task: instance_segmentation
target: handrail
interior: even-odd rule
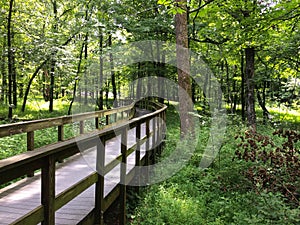
[[[104,127],[109,126],[116,124],[116,122],[110,123],[109,117],[114,115],[116,121],[117,113],[121,113],[121,122],[125,118],[129,119],[133,117],[134,113],[134,102],[132,104],[113,109],[104,110],[92,112],[88,112],[80,114],[76,114],[67,116],[63,116],[54,118],[43,119],[16,123],[12,124],[6,124],[0,125],[0,138],[4,137],[18,134],[27,133],[27,150],[30,151],[34,150],[35,146],[34,145],[34,132],[40,130],[53,127],[58,127],[57,132],[57,141],[64,141],[64,125],[71,124],[75,122],[80,122],[80,134],[84,134],[84,121],[91,119],[95,119],[96,130],[99,128],[99,118],[105,118],[105,123]],[[124,117],[124,112],[126,114]]]
[[[55,163],[62,158],[68,157],[77,154],[79,150],[78,146],[88,149],[95,146],[97,147],[97,165],[101,170],[105,174],[117,166],[116,160],[121,160],[124,164],[121,165],[121,181],[127,181],[133,178],[135,172],[133,169],[132,174],[126,174],[126,164],[127,156],[136,150],[136,166],[141,165],[150,165],[156,154],[161,152],[162,145],[160,144],[149,150],[149,139],[151,135],[153,143],[160,140],[164,137],[164,123],[166,106],[159,103],[149,102],[150,107],[155,107],[156,111],[137,118],[117,124],[113,127],[107,127],[103,129],[84,134],[74,138],[42,147],[35,150],[11,157],[0,161],[0,185],[37,170],[41,169],[42,184],[41,185],[42,192],[41,201],[41,205],[12,224],[36,224],[43,221],[43,224],[49,224],[54,225],[55,217],[55,211],[66,204],[92,185],[96,184],[95,209],[86,217],[86,221],[91,221],[87,217],[92,217],[93,224],[96,221],[101,221],[100,224],[103,224],[103,214],[106,210],[119,195],[121,198],[121,208],[124,212],[122,218],[120,218],[121,224],[125,224],[125,215],[126,185],[118,184],[105,198],[103,193],[104,187],[104,178],[101,174],[94,173],[88,176],[63,192],[55,196]],[[105,142],[115,136],[121,134],[122,143],[120,147],[120,154],[110,164],[104,165],[105,152]],[[128,130],[136,127],[136,134],[137,140],[135,146],[129,148],[123,143],[127,143],[127,134]],[[141,158],[139,153],[140,147],[143,143],[146,143],[146,155]],[[146,123],[146,136],[141,137],[141,125]],[[100,138],[104,146],[100,146],[96,143]],[[152,123],[152,131],[150,131],[150,120]]]

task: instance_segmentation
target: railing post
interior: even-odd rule
[[[151,147],[152,151],[151,150],[152,154],[152,161],[155,165],[156,159],[156,150],[157,152],[156,145],[156,117],[155,117],[153,118],[152,119],[152,133],[153,131],[152,139],[152,143]]]
[[[95,128],[98,129],[99,129],[99,117],[97,115],[95,118]]]
[[[29,131],[31,132],[27,132],[27,151],[33,151],[34,149],[34,131]]]
[[[114,121],[116,124],[117,120],[117,113],[115,113],[114,116]]]
[[[162,142],[161,137],[161,113],[159,113],[157,117],[157,121],[156,119],[157,125],[157,139],[156,137],[157,143],[157,152],[160,157],[161,153],[161,140]]]
[[[104,225],[104,178],[105,158],[105,140],[102,136],[97,144],[97,148],[96,169],[98,173],[98,180],[96,184],[95,195],[95,214],[96,212],[95,219],[95,224],[98,225]]]
[[[150,122],[148,118],[146,121],[146,146],[145,151],[146,149],[145,158],[145,167],[146,165],[145,174],[145,183],[147,183],[148,182],[149,172],[147,165],[148,167],[150,164],[149,160],[150,156],[149,151],[150,139],[149,141],[150,137]]]
[[[106,115],[106,125],[109,125],[109,115]]]
[[[84,132],[84,121],[80,121],[79,128],[80,135],[81,134],[85,133]]]
[[[120,175],[120,220],[119,220],[121,225],[125,225],[126,223],[126,173],[127,153],[127,140],[128,132],[127,127],[126,127],[122,129],[121,138],[121,149],[122,159]]]
[[[27,151],[33,151],[34,149],[34,131],[29,131],[31,132],[27,132]],[[29,177],[33,177],[34,176],[34,172],[32,172],[26,175]]]
[[[54,205],[55,201],[55,160],[53,156],[48,156],[45,161],[44,167],[42,169],[42,176],[41,180],[42,184],[41,191],[41,202],[44,207],[44,220],[42,221],[42,225],[54,225],[55,223],[55,209]]]
[[[64,139],[64,127],[65,126],[61,125],[59,126],[58,127],[58,141],[63,141]],[[63,162],[63,159],[59,159],[58,162],[61,163]]]
[[[58,141],[63,141],[64,139],[64,127],[65,126],[61,125],[59,126],[58,127]]]
[[[141,164],[140,153],[141,143],[140,145],[141,133],[141,124],[140,121],[136,127],[136,150],[135,163],[136,169],[135,167],[136,173],[136,174],[135,178],[137,183],[136,188],[136,192],[139,193],[140,189],[139,184],[140,186],[140,178],[141,172],[140,168]]]

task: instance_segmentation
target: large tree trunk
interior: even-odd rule
[[[254,91],[255,87],[254,76],[254,67],[255,49],[253,48],[247,48],[245,49],[246,63],[246,75],[247,93],[246,97],[247,99],[246,104],[247,102],[247,119],[249,127],[254,131],[256,131],[256,121],[255,104]]]
[[[187,16],[187,0],[176,0],[178,7],[182,8],[186,12],[182,13],[177,13],[175,16],[176,43],[177,45],[176,49],[177,59],[178,85],[179,83],[179,105],[181,125],[181,135],[183,136],[187,134],[192,131],[192,124],[191,115],[188,113],[192,111],[191,91],[190,68],[190,58],[188,48],[188,28],[187,23],[188,25]]]

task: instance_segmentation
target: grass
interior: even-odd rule
[[[281,193],[264,191],[257,191],[243,174],[252,162],[245,162],[237,160],[232,161],[239,140],[235,139],[235,135],[244,133],[247,129],[238,116],[233,116],[228,122],[227,129],[223,145],[218,156],[210,167],[206,169],[200,169],[199,164],[210,133],[210,121],[208,117],[203,119],[207,122],[202,124],[196,151],[193,154],[191,158],[182,169],[172,177],[146,188],[141,197],[135,210],[129,214],[130,224],[137,225],[156,224],[161,225],[165,224],[212,225],[235,224],[239,225],[258,224],[300,224],[299,207],[292,207]],[[172,107],[169,107],[167,116],[168,122],[167,138],[164,157],[167,157],[173,151],[178,139],[179,128],[179,122],[177,114]],[[271,136],[275,128],[271,125],[267,125],[260,123],[258,125],[258,132]],[[296,122],[292,120],[288,123]],[[293,114],[289,116],[292,118]]]

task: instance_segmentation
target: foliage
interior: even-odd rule
[[[299,149],[300,133],[292,130],[285,130],[281,129],[273,132],[273,136],[281,138],[281,143],[274,144],[274,141],[268,136],[248,131],[243,135],[237,136],[235,137],[241,139],[241,141],[238,145],[239,149],[235,151],[236,157],[240,160],[251,161],[252,165],[245,171],[245,175],[251,182],[253,186],[253,189],[259,192],[263,191],[270,192],[281,192],[285,197],[289,203],[299,206],[300,192],[299,185],[300,187],[300,160]]]
[[[291,201],[287,202],[287,198],[280,192],[276,191],[272,192],[262,189],[253,188],[253,182],[243,175],[252,165],[251,160],[247,162],[243,160],[232,160],[235,154],[236,146],[240,143],[240,139],[235,139],[235,136],[242,136],[247,129],[239,117],[232,117],[228,123],[228,127],[223,145],[220,154],[211,167],[203,170],[199,169],[199,164],[209,133],[209,119],[205,119],[203,124],[199,133],[199,140],[197,149],[186,166],[172,177],[160,183],[147,188],[140,198],[136,210],[129,215],[130,220],[130,224],[214,224],[212,225],[232,224],[298,224],[300,220],[299,214],[300,206],[290,205]],[[178,133],[178,126],[173,126],[176,121],[172,115],[175,111],[169,110],[167,118],[173,118],[167,122],[168,131],[165,151],[171,152],[176,144],[172,142],[174,134]],[[257,130],[265,135],[259,144],[264,145],[268,135],[272,135],[273,130],[271,126],[259,125]],[[284,138],[276,136],[274,141],[276,144],[284,141]]]

